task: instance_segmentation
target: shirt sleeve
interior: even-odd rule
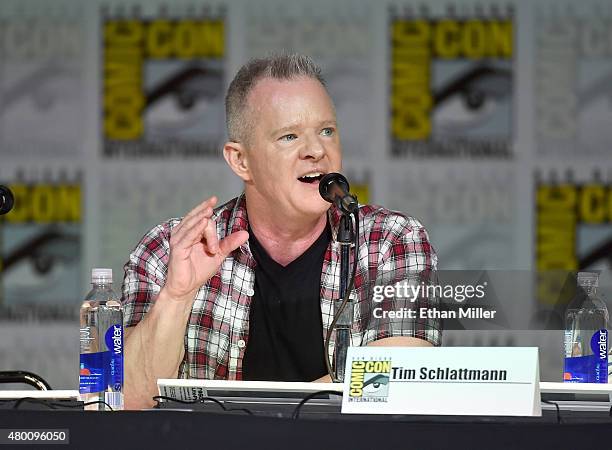
[[[170,221],[155,227],[144,236],[130,255],[128,262],[124,265],[124,278],[122,288],[122,302],[124,314],[124,327],[131,327],[137,325],[143,318],[153,304],[159,292],[165,283],[168,262],[169,250]]]
[[[376,275],[372,282],[368,307],[369,319],[363,334],[361,345],[366,345],[372,341],[395,336],[413,337],[425,340],[438,347],[441,341],[441,324],[440,319],[429,317],[426,311],[439,304],[439,299],[428,293],[436,291],[423,288],[436,282],[437,257],[426,230],[420,222],[413,218],[394,213],[385,223],[385,236],[378,246],[380,253]]]

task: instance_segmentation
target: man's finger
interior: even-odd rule
[[[236,249],[248,241],[249,235],[247,231],[242,230],[233,233],[223,239],[219,243],[220,255],[223,259]]]
[[[205,200],[190,211],[185,215],[179,226],[184,222],[182,221],[188,220],[193,217],[197,215],[208,207],[212,208],[216,205],[217,199],[215,195]]]
[[[188,218],[184,218],[180,225],[176,227],[172,230],[172,235],[174,235],[177,242],[183,239],[183,235],[189,231],[196,223],[202,222],[202,220],[208,219],[207,214],[211,209],[206,209],[200,212],[199,213]]]
[[[210,219],[204,218],[199,219],[201,220],[195,220],[189,228],[184,228],[183,231],[175,244],[176,247],[181,248],[187,248],[192,246],[201,240],[205,229],[209,223]]]
[[[185,215],[179,224],[174,229],[178,231],[179,229],[184,227],[184,222],[190,219],[194,216],[205,210],[207,207],[214,208],[217,202],[217,196],[213,196],[205,200],[190,211]]]
[[[219,253],[219,245],[216,228],[216,224],[214,220],[209,219],[206,226],[203,231],[203,235],[202,239],[205,243],[205,247],[208,253],[213,255]]]

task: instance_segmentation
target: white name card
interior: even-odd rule
[[[346,365],[342,413],[371,414],[467,415],[518,416],[541,416],[539,383],[538,348],[524,348],[453,347],[439,348],[397,347],[350,347],[348,352]]]

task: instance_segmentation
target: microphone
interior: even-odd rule
[[[11,211],[13,207],[14,203],[14,197],[12,193],[8,187],[0,185],[0,215],[4,215]]]
[[[329,173],[322,177],[319,183],[319,192],[323,199],[331,203],[333,203],[345,214],[351,214],[357,210],[358,206],[357,200],[349,192],[349,184],[346,178],[342,175],[338,173]]]

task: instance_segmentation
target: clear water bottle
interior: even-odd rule
[[[115,410],[123,408],[123,358],[124,354],[123,337],[123,313],[119,298],[112,289],[112,269],[103,269],[97,268],[92,270],[92,288],[85,298],[80,309],[80,357],[79,388],[81,396],[85,403],[93,401],[104,401]],[[108,409],[102,402],[85,407],[90,410],[103,410]]]
[[[594,383],[608,383],[609,317],[607,308],[601,297],[597,292],[598,284],[598,273],[590,272],[579,272],[577,278],[577,287],[576,294],[568,306],[565,316],[564,359],[564,370],[563,379],[567,382]]]

